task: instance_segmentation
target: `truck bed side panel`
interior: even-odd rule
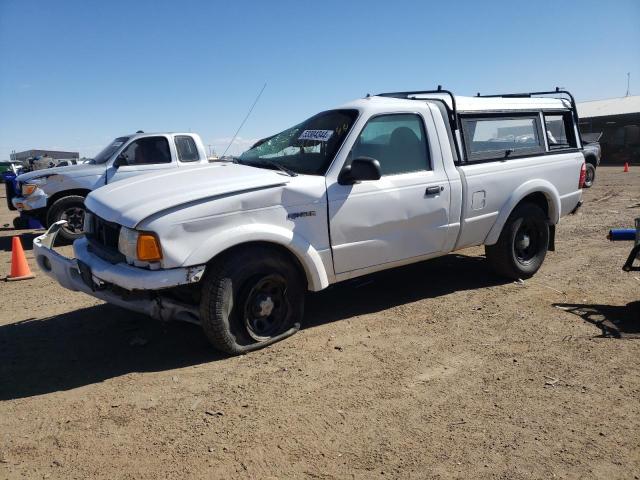
[[[538,192],[543,193],[547,199],[550,224],[556,224],[560,217],[570,212],[581,199],[581,191],[578,187],[580,169],[584,159],[580,151],[571,153],[549,154],[523,158],[462,165],[458,169],[466,186],[466,191],[461,233],[455,249],[465,248],[469,246],[495,243],[502,227],[512,210],[527,195]]]

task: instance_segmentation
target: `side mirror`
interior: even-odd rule
[[[114,160],[113,165],[114,169],[124,165],[128,165],[127,156],[123,153],[122,153]]]
[[[381,178],[381,168],[378,160],[368,157],[360,157],[353,160],[350,165],[345,166],[338,177],[338,183],[342,185],[348,185],[356,183],[360,181],[373,180],[377,180]]]

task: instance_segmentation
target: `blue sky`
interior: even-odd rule
[[[640,95],[640,1],[516,1],[369,1],[357,2],[325,0],[321,2],[281,1],[63,1],[0,0],[0,160],[7,159],[10,151],[36,148],[75,150],[90,157],[116,136],[135,131],[194,131],[221,154],[265,81],[267,88],[230,152],[238,153],[254,140],[279,131],[317,112],[372,92],[436,87],[438,83],[460,94],[537,90],[562,86],[572,90],[579,101],[624,96],[627,72],[631,72],[631,93]]]

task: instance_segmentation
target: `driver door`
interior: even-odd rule
[[[363,273],[362,270],[404,260],[429,255],[443,250],[447,238],[449,219],[450,187],[437,144],[431,150],[423,115],[413,113],[382,114],[370,118],[357,137],[347,161],[360,157],[374,158],[380,162],[382,176],[379,180],[363,181],[350,185],[340,185],[337,180],[328,185],[330,231],[335,273],[344,279]]]
[[[175,166],[172,161],[171,151],[169,145],[168,139],[163,136],[142,137],[128,144],[117,158],[120,164],[117,166],[112,165],[108,170],[107,175],[107,183],[111,183],[140,174],[171,168]]]

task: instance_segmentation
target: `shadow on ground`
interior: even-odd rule
[[[212,349],[199,326],[179,322],[163,323],[110,305],[104,304],[42,319],[29,319],[0,327],[0,400],[21,398],[84,386],[132,372],[163,371],[227,358]],[[355,316],[385,310],[394,306],[427,298],[442,296],[457,290],[476,289],[504,283],[489,272],[483,258],[459,255],[451,255],[426,262],[375,274],[334,286],[322,292],[308,295],[304,329]]]
[[[640,301],[636,301],[623,306],[602,305],[594,304],[568,304],[560,303],[553,306],[574,314],[582,318],[583,320],[596,326],[601,330],[601,337],[624,338],[640,338]]]
[[[20,398],[74,388],[98,382],[132,372],[167,370],[216,360],[223,357],[211,349],[199,326],[180,322],[162,323],[108,304],[104,304],[42,319],[30,319],[0,327],[0,400]]]
[[[19,236],[24,250],[33,250],[33,241],[37,236],[42,235],[45,231],[36,232],[32,232],[18,233],[19,231],[11,228],[13,234],[0,236],[0,250],[5,251],[11,251],[12,247],[12,240],[13,236]]]
[[[332,286],[325,290],[308,296],[305,312],[304,329],[325,323],[336,321],[360,315],[382,311],[396,306],[417,301],[422,299],[438,297],[458,291],[471,290],[498,285],[511,282],[500,278],[492,273],[483,257],[450,254],[442,257],[400,268],[393,269],[357,278],[357,279]]]

